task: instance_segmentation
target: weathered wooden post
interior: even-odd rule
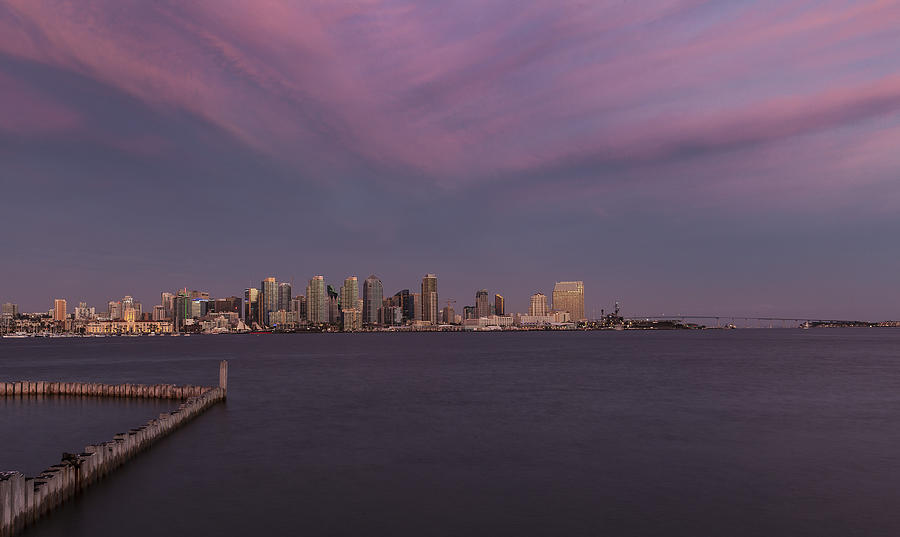
[[[219,388],[221,388],[223,392],[223,398],[227,391],[228,364],[227,361],[224,360],[220,362],[219,381]]]

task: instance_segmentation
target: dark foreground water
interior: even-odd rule
[[[26,533],[30,536],[144,535],[442,535],[747,535],[898,535],[900,524],[900,329],[756,330],[681,332],[303,335],[0,341],[0,379],[216,383],[218,360],[230,359],[229,399],[152,448]],[[157,415],[160,405],[144,403],[121,407],[104,402],[43,401],[31,408],[0,402],[0,466],[30,470],[57,462],[60,452],[106,438]]]

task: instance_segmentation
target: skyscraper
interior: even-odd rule
[[[54,311],[53,320],[59,322],[65,321],[67,314],[67,303],[65,299],[54,299]]]
[[[108,301],[108,318],[111,320],[121,320],[123,317],[123,312],[122,303],[118,301]]]
[[[566,282],[556,282],[553,292],[553,308],[557,311],[565,311],[569,313],[573,321],[580,321],[586,319],[584,312],[584,289],[582,281],[568,281]]]
[[[376,275],[371,275],[363,282],[363,306],[362,323],[365,325],[373,325],[379,323],[378,310],[382,305],[383,295],[383,285],[380,279]]]
[[[410,298],[411,297],[409,289],[404,289],[398,292],[393,296],[396,302],[394,305],[402,309],[402,319],[406,321],[415,320],[415,308]]]
[[[259,290],[255,288],[246,288],[244,294],[244,321],[248,326],[252,326],[252,323],[257,320],[259,315],[258,311]]]
[[[161,303],[160,303],[163,307],[164,314],[166,319],[172,319],[174,308],[174,300],[175,294],[167,292],[162,292],[161,295]]]
[[[340,309],[345,310],[356,309],[359,296],[358,279],[356,276],[350,276],[345,279],[340,294]]]
[[[174,299],[173,329],[177,332],[183,331],[186,319],[190,319],[192,316],[192,307],[190,295],[185,288],[178,292]]]
[[[487,289],[483,289],[476,292],[475,299],[475,314],[477,318],[486,317],[491,316],[490,308],[489,295]]]
[[[274,277],[269,277],[261,281],[259,297],[259,312],[258,321],[261,326],[269,326],[269,314],[278,310],[278,285]]]
[[[326,291],[324,277],[320,275],[311,278],[306,288],[307,306],[307,318],[310,324],[319,324],[328,322],[328,313],[326,301]]]
[[[534,316],[544,316],[548,314],[546,295],[540,293],[536,293],[531,296],[529,311],[529,315]]]
[[[291,311],[292,290],[292,284],[287,282],[278,283],[278,289],[277,310]]]
[[[504,297],[499,294],[494,294],[494,312],[496,316],[501,316],[505,315],[505,304]]]
[[[439,309],[438,300],[437,277],[433,274],[426,274],[423,278],[421,287],[422,315],[422,320],[432,324],[439,324],[439,319],[438,315]]]

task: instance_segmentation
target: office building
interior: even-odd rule
[[[363,282],[363,296],[362,323],[365,325],[372,325],[379,324],[378,309],[382,306],[383,298],[383,285],[380,279],[376,275],[371,275]]]
[[[119,320],[123,319],[123,314],[122,303],[118,301],[109,301],[108,304],[107,316],[109,320]]]
[[[584,304],[584,287],[582,281],[568,281],[566,282],[557,282],[554,288],[552,297],[553,303],[553,309],[560,312],[564,311],[569,313],[573,321],[579,321],[586,320]]]
[[[505,315],[505,306],[504,297],[499,294],[494,294],[494,315],[501,316]]]
[[[437,324],[439,321],[438,315],[439,309],[438,300],[437,277],[433,274],[426,274],[423,278],[421,286],[421,320],[431,324]]]
[[[153,309],[151,319],[153,321],[163,321],[167,319],[165,307],[161,305],[156,305]]]
[[[536,293],[531,296],[530,302],[529,313],[530,316],[544,316],[548,314],[547,301],[547,296],[541,293]]]
[[[345,279],[340,291],[340,305],[341,309],[356,309],[359,296],[358,279],[356,276],[352,276]]]
[[[477,318],[491,316],[490,308],[489,293],[485,288],[476,292],[475,299],[475,314]]]

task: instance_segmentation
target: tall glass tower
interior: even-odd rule
[[[363,282],[363,303],[362,322],[366,325],[378,324],[378,309],[381,307],[383,298],[383,285],[380,279],[376,275],[371,275]]]

